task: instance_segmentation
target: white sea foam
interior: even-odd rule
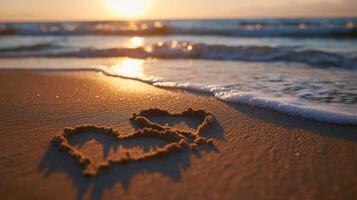
[[[152,84],[155,86],[169,88],[176,88],[185,89],[191,91],[200,92],[208,94],[211,94],[217,98],[225,102],[236,104],[243,104],[255,107],[258,107],[276,111],[293,116],[301,117],[301,118],[325,122],[341,124],[350,124],[357,125],[357,114],[354,114],[330,110],[327,108],[316,108],[316,106],[300,105],[296,105],[297,102],[286,100],[288,99],[283,99],[263,97],[252,93],[231,91],[223,87],[211,86],[205,86],[187,83],[161,82],[156,82]]]

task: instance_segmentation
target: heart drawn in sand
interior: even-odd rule
[[[167,111],[155,108],[153,109],[144,110],[137,114],[132,114],[134,115],[129,119],[143,128],[129,134],[123,135],[111,128],[91,126],[83,126],[72,129],[67,128],[60,134],[54,137],[53,142],[59,146],[60,150],[64,151],[77,160],[80,165],[83,166],[83,174],[87,176],[96,176],[102,168],[103,170],[113,164],[123,164],[132,161],[139,161],[169,155],[180,151],[186,148],[194,149],[201,144],[213,144],[213,139],[203,138],[200,133],[206,128],[211,125],[214,119],[213,115],[203,110],[195,110],[190,108],[180,113],[170,113]],[[103,134],[114,136],[116,140],[122,141],[128,139],[143,137],[148,137],[160,139],[169,142],[164,146],[155,148],[137,155],[131,155],[129,151],[123,152],[119,152],[113,156],[109,157],[98,165],[95,165],[93,160],[82,153],[70,144],[68,138],[74,135],[87,133],[92,131]],[[155,123],[149,120],[148,117],[187,117],[202,118],[203,120],[201,124],[193,131],[184,131]]]

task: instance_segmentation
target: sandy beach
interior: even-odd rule
[[[100,73],[88,72],[69,73],[60,72],[2,71],[0,75],[0,149],[0,189],[1,199],[236,199],[357,199],[357,130],[355,126],[342,126],[315,122],[287,116],[276,112],[239,105],[231,105],[208,96],[176,90],[161,89],[138,81],[109,77]],[[73,128],[87,125],[112,128],[123,134],[134,132],[136,127],[129,119],[133,114],[151,108],[158,108],[172,112],[181,112],[190,108],[204,110],[211,113],[215,119],[212,125],[201,134],[205,137],[213,139],[213,145],[201,144],[195,149],[185,148],[181,152],[142,161],[111,165],[94,177],[87,177],[82,174],[82,169],[75,159],[59,149],[52,141],[55,136],[63,132],[65,128]],[[109,155],[115,154],[121,148],[118,142],[98,133],[90,133],[73,137],[69,142],[77,149],[97,162],[105,161]],[[157,117],[150,120],[182,130],[192,130],[200,124],[200,120],[187,117],[171,118]],[[132,148],[148,148],[158,145],[163,145],[163,140],[139,138],[132,144],[126,144]]]

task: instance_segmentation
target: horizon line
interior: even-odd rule
[[[40,20],[1,20],[0,18],[0,23],[38,23],[65,22],[108,22],[131,21],[176,21],[199,20],[208,20],[206,21],[213,20],[245,20],[268,19],[330,19],[337,18],[341,19],[352,18],[357,18],[357,15],[333,15],[329,16],[264,16],[266,17],[261,16],[251,17],[253,16],[247,17],[203,17],[181,18],[150,18],[126,19],[91,19],[68,19],[62,20],[58,19]]]

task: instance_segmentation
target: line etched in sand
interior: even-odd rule
[[[189,108],[181,113],[170,113],[167,111],[156,108],[152,109],[144,110],[134,115],[129,119],[143,128],[129,134],[123,135],[111,128],[92,126],[82,126],[71,129],[67,128],[60,134],[53,138],[53,142],[59,146],[60,150],[67,152],[72,157],[76,159],[81,166],[83,166],[83,174],[87,176],[96,176],[101,169],[105,169],[114,164],[123,164],[132,161],[139,161],[169,155],[180,151],[187,147],[191,149],[196,149],[197,145],[204,144],[213,145],[213,139],[202,137],[201,132],[206,128],[210,126],[214,119],[213,115],[203,110],[196,110]],[[124,140],[142,137],[148,137],[161,139],[169,143],[164,146],[151,148],[148,152],[144,152],[138,155],[132,155],[129,150],[121,150],[117,153],[109,157],[98,165],[95,165],[93,160],[82,153],[70,144],[68,138],[76,134],[83,134],[90,132],[95,132],[113,136],[118,140]],[[186,117],[203,118],[202,123],[193,131],[183,131],[155,123],[149,120],[148,117]]]

